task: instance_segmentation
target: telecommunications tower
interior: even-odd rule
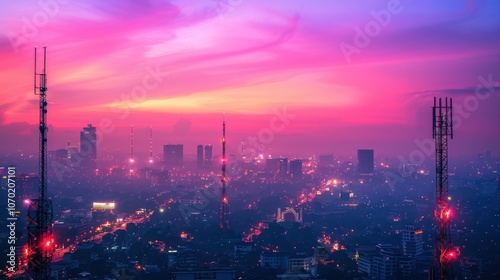
[[[226,165],[227,161],[226,156],[226,151],[225,128],[225,117],[223,120],[223,125],[222,148],[222,175],[221,179],[222,187],[220,200],[219,219],[219,228],[225,230],[229,229],[229,218],[228,199],[226,191],[226,185],[227,181],[226,174]]]
[[[38,191],[38,198],[30,200],[28,211],[28,222],[27,226],[28,238],[28,245],[26,251],[28,267],[28,276],[32,279],[49,279],[51,271],[50,267],[54,251],[54,240],[52,228],[53,215],[52,206],[52,201],[48,198],[47,191],[47,106],[46,96],[47,86],[46,61],[46,47],[43,47],[43,69],[39,73],[37,67],[37,49],[35,46],[34,57],[34,94],[39,96],[39,173],[40,181]]]
[[[450,224],[451,210],[448,204],[448,138],[453,139],[452,99],[445,98],[444,101],[440,98],[438,99],[434,98],[433,117],[433,137],[435,141],[436,169],[436,202],[434,215],[435,219],[434,267],[432,273],[432,279],[453,279],[453,261],[458,253],[453,249],[450,236]]]
[[[151,125],[150,130],[150,139],[149,156],[149,162],[150,164],[153,163],[153,129]]]

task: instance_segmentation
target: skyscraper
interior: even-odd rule
[[[403,254],[409,257],[416,258],[415,257],[423,254],[423,237],[422,230],[416,228],[412,225],[406,225],[404,230],[402,232],[402,240]]]
[[[290,174],[292,179],[294,180],[298,180],[302,179],[302,160],[298,159],[296,159],[291,161],[290,162]]]
[[[197,165],[196,165],[199,169],[203,168],[204,163],[203,150],[203,144],[202,146],[201,144],[197,146]]]
[[[205,158],[204,156],[205,163],[205,167],[207,168],[211,168],[212,166],[212,159],[213,161],[212,152],[212,147],[211,145],[207,145],[204,147],[205,151]]]
[[[369,150],[359,149],[358,152],[358,170],[359,174],[364,175],[369,175],[373,174],[374,168],[374,150]]]
[[[280,168],[280,159],[278,158],[269,158],[267,159],[266,160],[265,169],[266,173],[273,174],[275,174],[274,175],[278,173]]]
[[[280,158],[279,161],[279,174],[281,178],[287,177],[288,171],[288,158]]]
[[[323,155],[319,155],[318,160],[318,167],[324,168],[329,167],[333,167],[334,161],[334,155],[332,154],[321,154]]]
[[[164,161],[168,168],[169,167],[182,167],[183,165],[183,145],[181,144],[166,144],[168,145],[164,145],[164,149],[163,154]]]
[[[94,127],[89,123],[80,133],[80,149],[79,154],[82,160],[81,162],[81,166],[86,169],[95,169],[96,167],[97,150],[96,143],[96,127]]]

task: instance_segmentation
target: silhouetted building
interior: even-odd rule
[[[168,145],[164,145],[164,149],[163,153],[164,163],[169,167],[182,167],[183,165],[183,145],[181,144],[166,144]]]
[[[280,168],[280,159],[278,158],[273,158],[269,159],[266,159],[266,163],[265,168],[266,173],[275,174],[277,174]]]
[[[478,258],[464,257],[462,257],[460,261],[460,271],[464,279],[481,279],[481,275],[483,274],[482,264],[482,260]]]
[[[271,269],[283,269],[287,270],[288,268],[288,263],[290,255],[286,253],[272,252],[265,252],[260,255],[260,266],[264,268]]]
[[[279,176],[283,178],[287,177],[288,171],[288,158],[280,158],[279,161]]]
[[[63,160],[67,159],[68,155],[68,151],[65,149],[59,149],[55,151],[55,156],[57,160]]]
[[[204,156],[205,163],[205,167],[207,168],[211,168],[212,166],[213,155],[212,154],[212,146],[210,145],[205,145],[204,150],[205,148],[205,158]]]
[[[402,232],[402,241],[403,255],[414,258],[423,254],[423,237],[422,230],[416,228],[412,225],[406,225],[404,230]]]
[[[299,180],[302,179],[302,160],[298,159],[290,161],[290,172],[291,178],[295,180]]]
[[[376,279],[399,279],[411,276],[415,274],[415,269],[416,263],[415,259],[402,255],[392,244],[378,244],[374,248],[362,249],[358,249],[358,272],[367,273],[369,277]]]
[[[81,166],[86,169],[95,169],[96,167],[97,152],[96,141],[97,138],[96,133],[96,127],[94,127],[89,123],[80,133],[80,149],[79,154],[81,158]]]
[[[364,175],[369,175],[373,174],[374,168],[374,150],[365,150],[362,149],[358,150],[358,170],[359,174]]]
[[[203,149],[203,144],[202,146],[201,144],[197,146],[197,168],[203,168],[204,164]]]
[[[78,147],[76,146],[71,146],[71,142],[67,142],[67,153],[68,159],[70,159],[79,158],[78,151]],[[74,161],[73,159],[72,161]]]
[[[333,167],[334,163],[334,155],[332,154],[325,154],[323,155],[319,155],[318,160],[318,167],[322,168],[329,167]]]
[[[195,250],[186,248],[178,248],[176,249],[171,249],[167,251],[168,261],[168,267],[171,268],[192,268],[197,266],[197,260],[196,255],[197,255]]]
[[[169,175],[167,170],[152,170],[150,178],[151,186],[155,187],[160,186],[164,186],[168,185],[169,181]]]

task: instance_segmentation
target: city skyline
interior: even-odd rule
[[[357,148],[377,149],[377,154],[407,154],[419,147],[414,142],[431,139],[430,112],[433,96],[453,97],[456,108],[456,139],[450,147],[454,154],[471,155],[488,149],[498,156],[500,136],[493,128],[500,126],[499,103],[499,38],[500,20],[494,15],[500,4],[486,1],[448,1],[437,4],[429,2],[377,1],[360,7],[353,3],[306,3],[298,0],[267,3],[260,1],[233,1],[231,6],[217,5],[216,1],[151,1],[146,5],[90,1],[83,3],[47,1],[33,4],[1,3],[0,58],[3,62],[0,68],[0,128],[5,135],[0,142],[0,152],[26,151],[35,152],[37,148],[37,105],[32,90],[33,46],[47,45],[49,150],[60,149],[67,141],[78,142],[78,129],[90,122],[103,134],[98,150],[129,150],[128,132],[130,125],[136,126],[137,146],[148,150],[148,127],[155,129],[154,153],[158,155],[163,144],[176,142],[195,147],[199,143],[215,144],[219,142],[218,128],[224,112],[228,121],[228,152],[237,149],[237,143],[261,136],[264,147],[280,155],[292,150],[300,150],[307,154],[355,155]]]
[[[184,0],[108,1],[29,0],[0,2],[0,189],[4,220],[0,220],[1,275],[10,279],[232,279],[251,280],[274,279],[499,279],[500,141],[500,47],[500,3],[489,0],[430,1],[392,0],[365,1],[245,0]]]

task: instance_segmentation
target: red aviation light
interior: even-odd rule
[[[443,209],[445,210],[441,211],[441,216],[440,214],[441,219],[449,219],[451,215],[451,210],[449,209]]]
[[[47,238],[41,243],[43,244],[41,244],[44,249],[52,249],[54,244],[54,239],[52,238]]]

